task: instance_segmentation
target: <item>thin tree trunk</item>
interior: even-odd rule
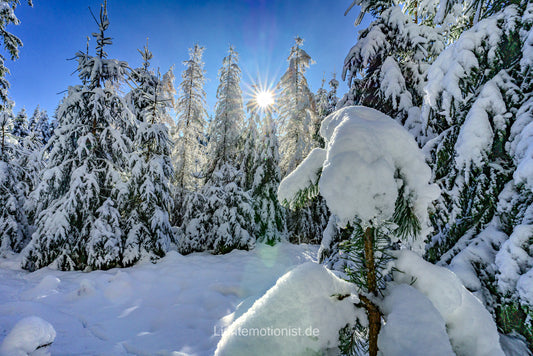
[[[365,261],[367,269],[367,273],[366,280],[367,278],[368,291],[377,297],[377,291],[376,268],[374,258],[373,240],[374,238],[374,228],[367,227],[364,234],[364,245]],[[378,349],[377,342],[381,324],[381,314],[377,306],[367,298],[361,295],[361,299],[366,306],[369,322],[369,356],[377,356]]]
[[[4,154],[5,144],[5,126],[6,125],[2,126],[2,135],[1,152],[0,159],[3,158]]]

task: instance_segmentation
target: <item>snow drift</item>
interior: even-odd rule
[[[354,299],[338,297],[349,295],[355,292],[355,286],[337,277],[323,266],[309,262],[297,267],[280,278],[274,286],[224,332],[214,355],[229,355],[233,356],[254,354],[259,355],[296,355],[320,353],[324,350],[337,347],[338,341],[338,330],[354,320],[355,314]]]
[[[30,316],[19,321],[5,338],[0,347],[0,356],[19,356],[36,355],[42,356],[51,355],[47,347],[52,344],[56,337],[56,333],[52,325],[46,321],[36,316]]]

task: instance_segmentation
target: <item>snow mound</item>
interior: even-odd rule
[[[445,268],[437,266],[425,261],[416,254],[410,251],[404,250],[397,253],[396,267],[400,272],[395,273],[395,281],[410,284],[425,295],[431,302],[443,317],[454,352],[459,355],[480,356],[503,356],[504,354],[498,341],[499,335],[495,324],[491,316],[479,300],[463,286],[459,278],[451,271]]]
[[[221,330],[222,336],[214,355],[249,355],[251,349],[255,355],[296,355],[320,353],[329,348],[334,348],[338,346],[338,330],[356,319],[353,296],[339,300],[338,295],[347,295],[355,293],[355,286],[337,277],[323,266],[310,262],[299,266],[282,276],[273,287],[246,312],[225,330]]]
[[[392,287],[390,294],[383,300],[382,309],[386,316],[386,322],[383,326],[378,339],[378,346],[383,355],[392,356],[422,356],[431,355],[435,356],[446,355],[454,355],[446,330],[445,322],[437,310],[426,296],[409,285],[402,284]]]
[[[0,356],[25,356],[29,355],[38,356],[51,355],[47,347],[55,341],[56,333],[52,325],[46,321],[36,316],[32,316],[20,320],[6,337],[0,347]]]
[[[52,275],[46,275],[37,286],[25,292],[22,298],[28,300],[45,298],[53,294],[58,293],[57,289],[60,284],[60,279]]]

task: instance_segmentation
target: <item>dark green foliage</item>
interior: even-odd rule
[[[287,220],[289,235],[289,241],[293,243],[306,243],[319,244],[322,239],[323,232],[326,226],[329,215],[329,211],[326,206],[325,201],[320,195],[310,198],[313,194],[318,194],[318,186],[315,193],[312,189],[305,189],[299,192],[297,199],[301,199],[299,207],[287,213]],[[308,199],[308,203],[304,203],[305,199]]]
[[[413,210],[412,206],[409,205],[409,200],[405,198],[404,187],[403,185],[399,192],[398,197],[395,204],[396,208],[393,215],[392,220],[398,227],[394,231],[395,235],[402,239],[406,238],[410,236],[417,236],[421,230],[421,226],[419,221]]]
[[[368,332],[366,328],[361,325],[357,320],[354,325],[348,324],[343,328],[339,330],[339,347],[340,355],[344,356],[361,355],[368,355],[368,347],[367,336]]]
[[[343,257],[347,262],[345,270],[349,281],[355,284],[363,291],[368,291],[368,286],[367,275],[368,271],[364,248],[364,229],[358,224],[354,224],[353,226],[349,225],[345,228],[345,233],[350,235],[348,240],[341,242],[339,246]],[[392,260],[392,256],[387,251],[395,248],[391,243],[390,231],[386,227],[379,229],[373,229],[374,233],[373,238],[374,261],[377,274],[378,290],[385,288],[385,276],[383,273],[386,269],[387,264]]]
[[[533,352],[533,309],[515,302],[509,302],[501,305],[496,311],[496,320],[501,331],[506,334],[510,334],[514,332],[524,336],[529,346],[530,351]]]

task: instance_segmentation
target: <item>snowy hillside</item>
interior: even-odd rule
[[[156,264],[142,263],[130,268],[86,273],[78,272],[63,272],[46,268],[31,273],[18,269],[19,261],[0,259],[0,344],[19,320],[29,316],[36,316],[50,323],[57,333],[50,350],[53,355],[124,355],[128,354],[145,355],[210,355],[214,352],[223,330],[239,316],[246,312],[254,302],[276,283],[277,279],[294,266],[314,260],[317,250],[317,246],[303,245],[278,244],[274,247],[259,245],[253,252],[234,251],[226,255],[215,256],[202,253],[183,256],[172,252]]]

